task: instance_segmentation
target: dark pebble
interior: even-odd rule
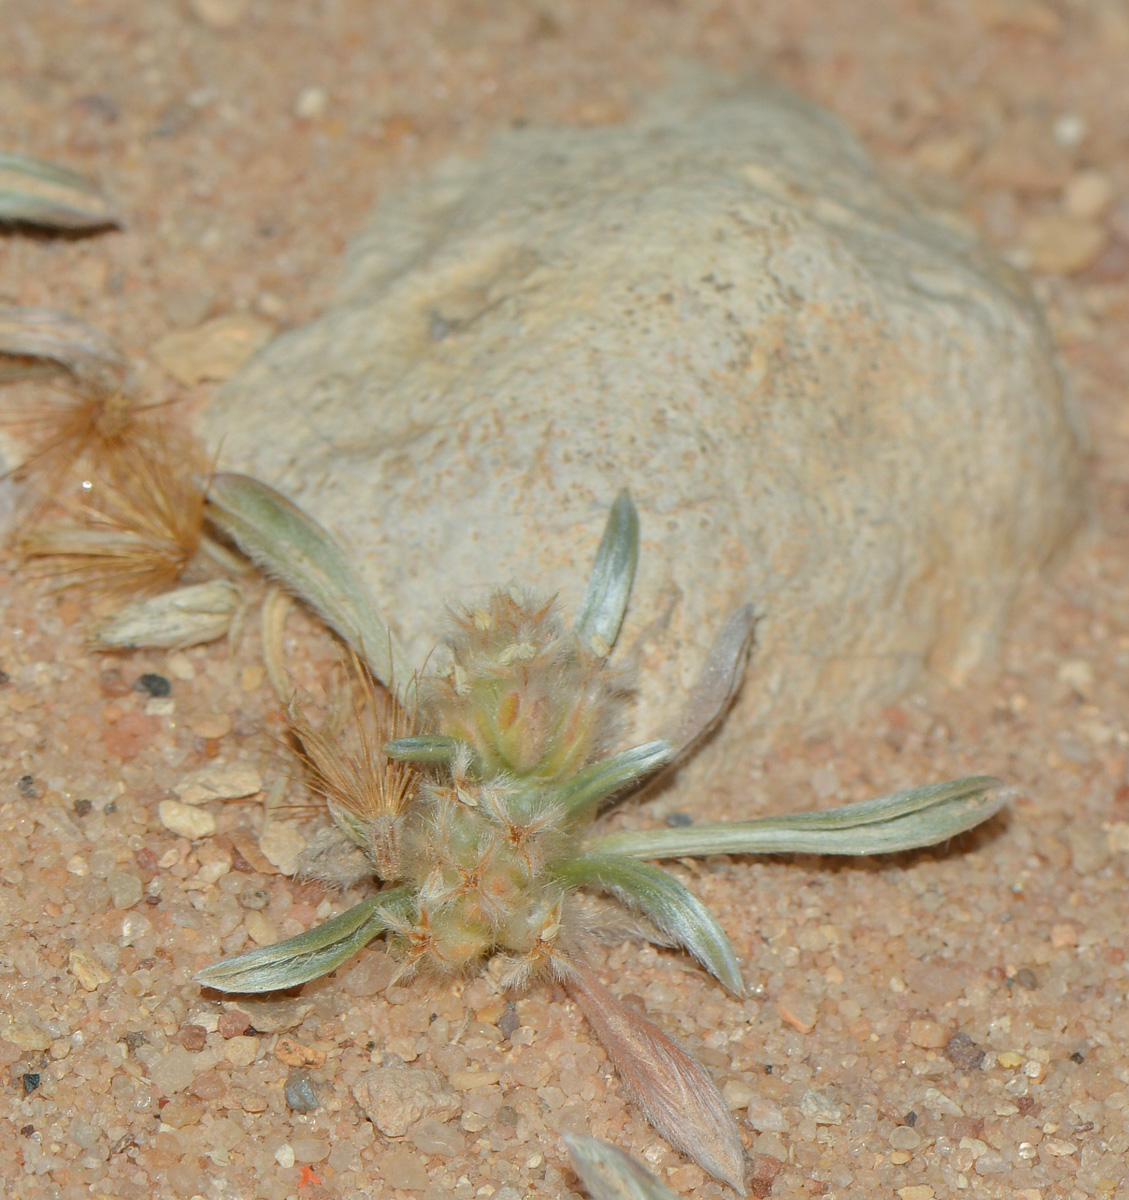
[[[519,1114],[515,1107],[507,1104],[498,1108],[495,1115],[497,1121],[502,1124],[512,1126],[516,1126],[519,1119]]]
[[[1027,1115],[1035,1106],[1035,1101],[1033,1097],[1029,1096],[1021,1096],[1016,1099],[1015,1103],[1021,1115]]]
[[[307,1072],[297,1069],[291,1069],[287,1076],[284,1089],[287,1105],[293,1112],[308,1113],[316,1110],[321,1106],[316,1090]]]
[[[88,799],[77,799],[73,805],[73,809],[76,815],[81,818],[87,816],[93,809],[93,803]]]
[[[945,1048],[945,1054],[951,1063],[959,1069],[970,1071],[980,1069],[986,1055],[985,1051],[968,1035],[958,1031],[949,1040]]]
[[[172,688],[168,677],[155,673],[146,673],[139,677],[134,686],[137,690],[142,691],[154,698],[164,698],[171,695]]]
[[[125,1043],[128,1049],[133,1051],[142,1046],[149,1044],[149,1039],[142,1031],[129,1031],[120,1040]]]
[[[506,1006],[498,1021],[498,1027],[503,1036],[509,1039],[520,1024],[517,1006],[512,1000]]]
[[[40,799],[44,794],[44,788],[32,775],[28,774],[19,778],[17,784],[17,788],[21,795],[28,799]]]
[[[0,669],[0,687],[10,683],[10,675],[4,670]]]
[[[1079,1051],[1076,1051],[1070,1055],[1070,1060],[1076,1064],[1081,1064],[1085,1062],[1085,1057],[1083,1053]]]
[[[693,818],[690,814],[682,812],[672,812],[665,817],[665,824],[669,827],[675,828],[693,826]]]
[[[30,1094],[36,1090],[40,1085],[41,1081],[41,1077],[40,1073],[34,1072],[28,1072],[23,1074],[22,1079],[25,1094]]]
[[[1036,990],[1039,986],[1037,974],[1030,967],[1023,967],[1018,970],[1015,976],[1015,983],[1026,990]]]
[[[912,1127],[916,1125],[918,1119],[918,1115],[916,1111],[912,1110],[905,1114],[904,1120],[904,1124],[910,1127]]]
[[[20,1128],[20,1134],[26,1138],[35,1135],[36,1131],[35,1126],[31,1124],[28,1124]]]

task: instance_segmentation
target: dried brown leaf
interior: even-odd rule
[[[568,966],[564,981],[613,1062],[629,1093],[656,1130],[676,1147],[717,1178],[745,1195],[745,1160],[736,1122],[705,1069],[646,1018],[623,1005],[588,969],[573,963]]]

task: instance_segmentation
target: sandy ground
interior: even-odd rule
[[[693,808],[700,819],[827,805],[960,773],[998,772],[1019,788],[1008,815],[945,851],[843,865],[820,859],[716,860],[680,871],[725,923],[755,987],[747,1002],[733,1001],[681,955],[627,945],[607,951],[607,978],[706,1061],[741,1112],[756,1195],[866,1197],[1129,1197],[1129,1082],[1125,894],[1129,863],[1129,473],[1124,466],[1129,435],[1129,6],[1122,0],[881,0],[836,6],[812,0],[696,0],[324,2],[5,0],[0,41],[0,144],[64,162],[102,180],[127,214],[123,230],[86,239],[0,236],[0,304],[51,304],[103,327],[139,358],[151,395],[207,403],[212,385],[178,386],[148,354],[163,336],[233,312],[282,328],[306,320],[329,300],[341,251],[380,192],[516,122],[613,123],[686,62],[772,75],[839,112],[886,167],[961,214],[1011,260],[1030,267],[1093,432],[1094,531],[1057,578],[1024,599],[997,672],[957,692],[933,686],[827,740],[794,741],[768,758],[735,762],[727,785]],[[217,836],[191,843],[162,826],[156,808],[187,772],[208,764],[251,766],[269,783],[287,771],[251,625],[240,640],[175,655],[92,656],[82,645],[89,600],[5,573],[0,598],[0,917],[0,1197],[404,1198],[570,1196],[578,1189],[557,1131],[584,1128],[634,1151],[684,1197],[732,1195],[666,1146],[623,1099],[605,1057],[563,992],[540,984],[511,1009],[486,980],[392,988],[382,951],[280,1002],[225,1006],[189,980],[216,956],[304,929],[343,901],[282,874],[261,854],[262,799],[212,804]],[[374,1130],[349,1090],[365,1070],[401,1061],[442,1074],[462,1111],[418,1121],[399,1139]],[[309,683],[325,682],[333,648],[296,615],[290,645]],[[305,1070],[317,1109],[294,1112],[286,1100]],[[153,698],[132,686],[147,671],[171,680],[171,697]]]

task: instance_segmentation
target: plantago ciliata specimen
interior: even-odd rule
[[[209,515],[260,567],[308,603],[349,645],[390,697],[380,712],[368,681],[354,715],[354,750],[342,752],[337,737],[322,737],[296,708],[290,717],[303,757],[342,837],[361,850],[372,874],[386,885],[352,909],[297,937],[209,966],[196,977],[201,984],[227,992],[264,992],[296,985],[328,973],[382,933],[401,962],[401,976],[419,970],[456,974],[501,955],[504,984],[521,989],[543,974],[557,978],[572,993],[642,1111],[667,1140],[744,1195],[745,1163],[736,1125],[705,1069],[648,1020],[623,1005],[599,980],[588,961],[585,930],[574,897],[583,888],[609,893],[688,951],[733,994],[744,992],[739,965],[726,933],[705,906],[672,875],[640,859],[723,853],[811,852],[843,855],[887,852],[938,843],[985,820],[1003,803],[990,776],[959,779],[821,813],[600,836],[594,820],[607,800],[674,762],[720,719],[738,686],[752,639],[753,610],[741,609],[726,623],[692,696],[692,707],[670,736],[616,752],[608,740],[618,729],[626,692],[609,660],[626,610],[638,552],[638,517],[626,492],[613,504],[579,616],[569,629],[553,603],[510,588],[497,591],[484,605],[456,614],[447,670],[418,680],[363,585],[325,531],[271,488],[245,476],[218,475],[209,491]],[[633,1171],[611,1153],[590,1169],[627,1177]],[[423,731],[402,734],[415,721]]]

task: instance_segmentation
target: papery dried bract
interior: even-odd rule
[[[189,585],[127,604],[112,615],[97,622],[88,632],[89,641],[98,648],[115,650],[149,648],[181,649],[214,641],[227,635],[243,600],[242,591],[234,584],[225,580],[214,580],[205,583]]]
[[[621,1079],[650,1122],[667,1140],[716,1177],[745,1195],[745,1160],[736,1122],[705,1069],[653,1024],[624,1005],[586,969],[573,963],[563,979],[613,1062]]]

